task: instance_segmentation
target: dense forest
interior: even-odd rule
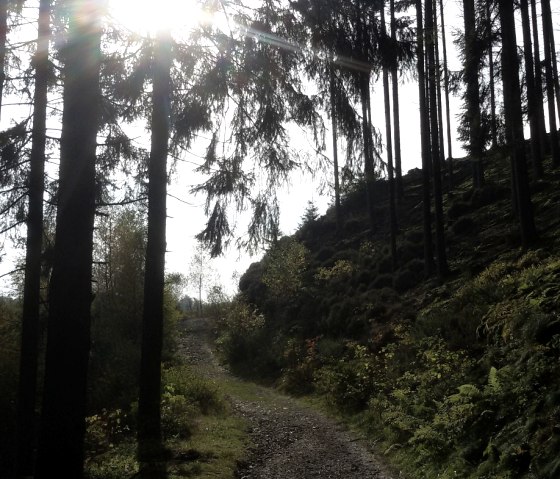
[[[454,26],[455,49],[461,53],[461,70],[449,70],[445,3],[431,0],[288,0],[236,1],[166,2],[150,6],[142,32],[123,26],[114,15],[115,0],[0,0],[0,227],[3,256],[19,256],[10,278],[16,290],[0,298],[0,477],[34,478],[196,477],[196,471],[168,472],[178,459],[193,456],[185,441],[231,421],[227,395],[181,360],[181,332],[186,303],[217,321],[217,349],[232,372],[320,403],[371,438],[386,457],[409,477],[552,478],[560,476],[560,384],[556,373],[560,358],[558,216],[560,91],[554,5],[550,0],[463,0],[457,4],[465,24]],[[191,160],[201,142],[205,147],[193,170],[191,192],[203,196],[207,222],[196,238],[209,256],[220,256],[231,244],[249,251],[267,251],[239,280],[239,294],[231,301],[215,287],[201,311],[203,270],[193,272],[200,297],[181,299],[184,278],[165,267],[168,187],[178,163]],[[323,216],[310,204],[293,236],[280,234],[278,190],[303,170],[321,176],[333,203]],[[402,116],[419,124],[418,168],[403,172],[402,143],[410,141]],[[313,137],[314,155],[302,155],[290,134],[296,128]],[[399,95],[404,83],[415,85],[418,108],[412,111]],[[197,18],[177,28],[161,16]],[[456,136],[468,153],[465,158],[453,157]],[[236,227],[241,211],[249,217],[245,232]],[[461,111],[451,111],[450,95],[461,98]],[[382,89],[383,105],[373,101],[374,89]],[[460,118],[458,132],[451,131],[453,116]],[[373,128],[382,117],[385,129]]]

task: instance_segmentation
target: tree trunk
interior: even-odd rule
[[[2,111],[3,93],[5,84],[6,74],[6,64],[7,42],[8,18],[8,12],[9,0],[0,0],[0,118]]]
[[[543,24],[544,49],[545,55],[544,59],[545,65],[545,74],[548,105],[550,138],[550,149],[553,165],[556,166],[560,165],[560,152],[558,142],[558,136],[556,119],[553,68],[552,63],[557,60],[552,58],[550,45],[552,41],[550,27],[552,23],[550,12],[550,5],[548,0],[541,0]]]
[[[440,167],[445,164],[444,134],[443,133],[444,128],[443,123],[442,101],[441,90],[441,69],[439,51],[439,29],[437,21],[437,0],[433,0],[433,29],[434,33],[433,37],[434,45],[435,75],[436,83],[437,118],[439,135],[439,151]]]
[[[502,35],[502,74],[506,127],[509,151],[511,156],[513,189],[515,200],[516,211],[519,221],[522,245],[526,248],[536,240],[537,235],[533,215],[533,210],[529,188],[526,161],[524,151],[523,122],[521,104],[521,94],[519,80],[519,70],[517,54],[513,3],[509,0],[500,0],[499,4]]]
[[[547,153],[547,148],[546,125],[544,111],[543,84],[542,81],[542,72],[540,56],[539,35],[539,31],[537,17],[536,0],[531,0],[531,17],[533,33],[533,41],[534,63],[535,73],[534,77],[535,81],[535,89],[537,109],[537,114],[539,133],[540,149],[543,156]]]
[[[491,1],[486,1],[486,12],[488,43],[489,80],[490,98],[490,106],[491,138],[491,148],[496,149],[498,145],[497,136],[496,106],[495,93],[495,83],[494,60],[492,38],[492,34]]]
[[[161,365],[163,330],[163,308],[166,238],[165,234],[166,220],[167,155],[170,130],[170,100],[171,38],[168,32],[159,31],[155,41],[153,63],[153,82],[151,132],[151,148],[148,172],[148,227],[145,268],[144,301],[139,399],[138,406],[138,453],[143,477],[158,477],[157,467],[161,459],[162,447],[161,424]]]
[[[420,127],[421,135],[422,171],[423,211],[424,253],[424,270],[426,276],[431,276],[434,271],[433,246],[432,240],[430,176],[431,167],[429,129],[428,116],[428,111],[426,99],[426,80],[424,58],[424,49],[423,45],[424,39],[422,0],[416,0],[417,32],[417,62],[419,97]]]
[[[435,46],[434,35],[436,32],[434,28],[433,15],[433,0],[426,0],[425,11],[426,30],[428,33],[425,37],[428,61],[429,106],[431,145],[434,200],[435,220],[435,230],[436,264],[438,277],[441,279],[448,274],[448,270],[445,241],[442,188],[441,183],[441,170],[439,146],[439,129],[437,113],[437,89],[435,55]]]
[[[556,106],[558,110],[559,119],[560,121],[560,84],[558,75],[556,51],[556,47],[554,33],[554,29],[550,4],[550,0],[542,0],[543,16],[543,30],[548,31],[552,69],[554,87],[556,98]]]
[[[335,210],[337,234],[342,233],[342,217],[340,201],[340,188],[339,177],[338,154],[337,122],[336,105],[336,97],[335,74],[333,61],[329,67],[330,73],[330,93],[331,113],[332,135],[333,159],[334,181],[335,203]]]
[[[397,252],[397,244],[396,240],[398,227],[397,222],[394,173],[392,147],[391,122],[391,110],[389,84],[389,68],[385,65],[382,72],[384,96],[386,136],[387,162],[388,170],[389,196],[390,230],[390,239],[393,268],[395,271],[398,263]],[[381,16],[381,32],[383,37],[387,36],[385,20],[385,2],[383,2],[380,10]]]
[[[530,141],[533,171],[536,179],[542,178],[543,174],[542,161],[542,154],[540,146],[539,123],[538,116],[537,101],[535,87],[534,62],[533,61],[528,0],[520,0],[520,10],[521,10],[525,65],[528,108],[528,113],[530,125],[531,138]]]
[[[478,55],[476,49],[477,40],[475,24],[476,20],[474,0],[463,0],[465,35],[465,54],[464,73],[466,84],[466,113],[469,131],[469,151],[473,168],[473,188],[480,188],[484,182],[484,175],[482,162],[483,152],[481,124],[479,84],[478,73]]]
[[[95,1],[75,1],[68,9],[69,22],[68,41],[64,48],[64,85],[57,220],[53,270],[50,285],[47,350],[46,354],[44,394],[36,472],[36,479],[64,478],[75,479],[83,476],[87,376],[90,342],[90,318],[93,230],[95,207],[95,178],[96,140],[100,118],[100,93],[99,82],[101,29]]]
[[[440,0],[439,4],[440,8],[441,24],[442,38],[444,78],[445,112],[446,110],[446,127],[448,154],[447,159],[448,163],[447,167],[448,181],[448,190],[450,193],[453,189],[453,157],[451,131],[450,109],[449,94],[449,77],[447,53],[446,33],[445,26],[445,21],[443,4],[443,0]]]
[[[400,127],[399,87],[398,82],[398,72],[397,63],[395,60],[391,69],[392,89],[393,111],[393,123],[394,139],[395,161],[396,191],[397,200],[404,198],[404,192],[402,176],[401,136]],[[396,44],[395,5],[394,7],[394,0],[390,0],[390,18],[391,38],[394,44]]]
[[[372,234],[375,230],[375,211],[373,202],[374,194],[374,187],[375,175],[373,155],[373,149],[371,133],[371,123],[369,119],[369,90],[370,72],[362,71],[357,74],[359,74],[360,86],[360,97],[362,109],[362,129],[364,148],[364,169],[366,184],[366,199]],[[363,13],[361,8],[358,4],[357,13],[358,42],[360,46],[363,62],[367,60],[364,32],[365,27]]]
[[[43,221],[44,172],[46,137],[46,121],[48,82],[48,60],[50,33],[50,0],[41,0],[39,8],[37,51],[33,62],[35,67],[35,82],[32,139],[32,146],[30,160],[26,255],[23,303],[20,363],[18,394],[16,454],[16,477],[33,476],[36,422],[35,409],[36,403],[39,338],[41,264]]]

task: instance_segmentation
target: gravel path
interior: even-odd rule
[[[256,386],[256,400],[248,400],[237,397],[230,397],[235,412],[248,421],[252,444],[247,460],[239,466],[236,477],[240,479],[391,479],[363,444],[355,438],[339,424],[292,399],[267,388]],[[211,347],[211,323],[205,319],[189,319],[184,322],[184,334],[181,341],[182,353],[192,365],[196,365],[196,369],[208,377],[233,381],[232,376],[218,364]]]

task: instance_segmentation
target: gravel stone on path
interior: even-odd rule
[[[258,387],[263,400],[248,401],[237,397],[230,397],[234,412],[247,421],[252,443],[247,459],[239,465],[236,475],[237,479],[391,479],[378,460],[368,451],[366,447],[341,425],[293,399],[280,394],[270,388]],[[209,319],[201,318],[184,320],[184,333],[180,343],[181,352],[188,362],[196,366],[196,370],[211,378],[233,378],[218,362],[212,351],[212,325]]]

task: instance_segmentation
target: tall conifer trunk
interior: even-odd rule
[[[498,143],[497,138],[496,103],[495,96],[495,83],[494,62],[494,58],[492,38],[493,23],[492,20],[492,12],[491,8],[492,4],[489,0],[486,3],[486,18],[487,40],[489,71],[490,108],[491,145],[492,150],[493,149],[497,148]]]
[[[432,275],[434,271],[434,266],[431,217],[431,197],[430,184],[431,164],[430,145],[428,115],[428,108],[426,98],[426,79],[424,58],[425,56],[423,44],[424,40],[423,15],[422,0],[416,0],[417,34],[417,43],[416,47],[419,96],[420,129],[421,135],[422,177],[423,211],[424,255],[424,271],[426,276]]]
[[[443,0],[439,0],[441,23],[442,41],[444,80],[444,93],[445,101],[447,146],[448,149],[447,154],[447,168],[448,182],[447,187],[449,192],[451,192],[453,188],[453,156],[451,130],[450,108],[449,95],[449,75],[447,53],[447,46]]]
[[[340,234],[342,230],[342,217],[340,201],[340,187],[339,176],[338,153],[337,120],[336,103],[337,96],[336,92],[334,63],[331,58],[331,63],[329,67],[330,80],[329,85],[330,94],[331,112],[332,139],[333,157],[334,182],[335,200],[335,212],[337,233]]]
[[[552,41],[551,34],[551,28],[552,22],[550,16],[550,5],[548,0],[541,0],[543,31],[545,74],[549,120],[550,142],[550,148],[553,164],[556,166],[560,165],[560,149],[558,143],[558,136],[555,107],[554,78],[552,62],[557,60],[553,59],[550,45]]]
[[[393,111],[393,122],[394,140],[395,162],[396,193],[397,199],[401,200],[404,196],[404,192],[402,176],[401,134],[400,127],[399,87],[398,82],[398,72],[397,63],[394,59],[391,71],[392,89]],[[390,18],[391,38],[394,45],[397,40],[396,36],[395,9],[394,0],[390,0]]]
[[[466,85],[467,118],[469,130],[469,151],[473,168],[473,188],[479,188],[484,184],[482,134],[481,127],[480,100],[478,72],[478,55],[476,49],[477,42],[475,25],[476,23],[474,0],[463,0],[463,4],[465,35],[465,55],[464,72]]]
[[[542,70],[540,57],[539,34],[537,15],[536,0],[530,0],[531,10],[531,16],[533,40],[533,50],[535,74],[534,75],[535,90],[537,109],[537,115],[539,134],[540,148],[543,155],[547,153],[546,121],[545,123],[544,108],[543,88],[542,77]]]
[[[142,326],[142,341],[138,411],[138,455],[141,462],[141,477],[158,477],[161,473],[159,466],[162,450],[161,421],[161,366],[163,331],[163,307],[166,235],[167,156],[170,131],[170,97],[171,81],[170,77],[172,41],[169,32],[159,31],[155,41],[153,60],[153,81],[151,131],[151,148],[148,172],[148,225],[145,270],[143,319]]]
[[[32,146],[30,160],[26,255],[23,301],[20,366],[18,392],[16,458],[16,477],[24,477],[33,475],[33,452],[36,445],[36,420],[35,416],[39,338],[41,259],[43,223],[44,169],[45,161],[47,97],[48,89],[48,62],[50,31],[50,0],[41,0],[39,7],[38,32],[37,48],[33,62],[35,69],[35,82],[32,139]]]
[[[1,118],[3,99],[3,93],[5,85],[6,73],[6,64],[7,42],[8,20],[8,14],[9,0],[0,0],[0,116]]]
[[[528,112],[531,136],[530,141],[533,171],[536,178],[542,178],[543,173],[542,164],[542,156],[539,129],[539,124],[537,102],[535,87],[534,65],[533,58],[528,0],[520,0],[520,6],[522,21],[522,25],[524,49],[525,70],[526,74],[526,84],[528,107]]]
[[[390,240],[393,268],[396,269],[398,261],[397,254],[397,244],[396,240],[398,227],[396,209],[395,181],[394,176],[393,153],[391,127],[391,110],[389,84],[389,68],[384,64],[382,73],[384,96],[386,136],[387,160],[388,173],[389,195],[390,231]],[[385,18],[385,2],[382,2],[380,11],[381,15],[381,32],[384,39],[387,36]]]
[[[69,3],[67,9],[69,20],[68,40],[62,51],[64,62],[64,85],[59,184],[54,262],[50,286],[48,328],[43,405],[36,471],[36,479],[76,479],[83,476],[87,377],[90,343],[90,319],[93,230],[95,207],[95,177],[96,139],[99,126],[100,94],[99,80],[100,60],[100,31],[98,2],[82,0]]]
[[[444,227],[443,202],[439,145],[440,145],[439,134],[440,136],[437,112],[437,90],[434,36],[436,32],[434,28],[433,15],[433,0],[426,0],[425,10],[426,28],[425,43],[427,52],[428,64],[428,73],[429,103],[428,108],[430,120],[431,149],[432,163],[432,173],[434,197],[436,262],[438,278],[442,279],[448,272]]]
[[[533,215],[533,209],[530,195],[526,161],[524,151],[523,122],[521,104],[521,93],[519,79],[519,69],[517,55],[515,27],[513,4],[510,0],[500,0],[499,4],[502,35],[502,79],[503,83],[506,130],[509,151],[511,156],[513,193],[515,201],[515,207],[519,222],[522,245],[527,248],[534,242],[537,236]]]

